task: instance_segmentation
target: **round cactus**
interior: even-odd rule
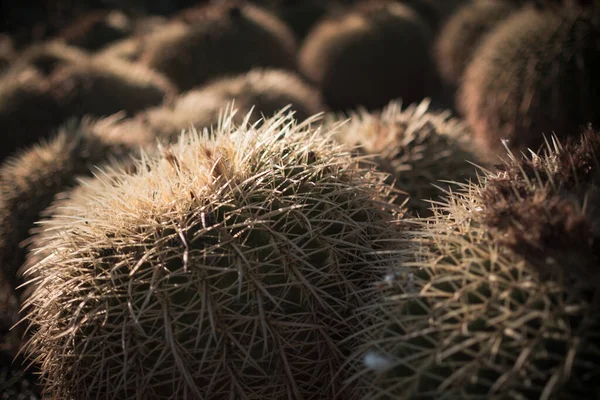
[[[37,379],[30,373],[24,371],[25,366],[22,357],[15,357],[20,349],[22,331],[19,327],[12,329],[17,323],[19,319],[19,302],[10,279],[9,281],[0,270],[0,399],[35,400],[40,398],[40,396]]]
[[[122,111],[132,114],[147,108],[158,105],[176,95],[177,89],[162,75],[143,66],[108,57],[96,57],[87,61],[58,68],[49,78],[50,92],[61,104],[67,115],[81,117],[86,115],[99,116],[107,116]]]
[[[305,40],[299,55],[300,68],[303,74],[320,87],[327,104],[337,110],[346,110],[358,106],[363,106],[369,109],[379,108],[396,98],[401,98],[404,103],[420,101],[434,90],[434,65],[429,53],[432,32],[423,20],[409,7],[398,3],[386,1],[374,1],[361,3],[344,13],[326,18],[317,24]]]
[[[326,14],[336,3],[336,1],[302,0],[273,0],[264,2],[270,5],[275,14],[288,24],[298,39],[303,39],[318,20]]]
[[[43,75],[32,67],[21,70],[12,68],[0,78],[0,130],[2,131],[0,149],[0,161],[17,149],[28,145],[47,135],[52,129],[60,124],[64,118],[62,110],[57,100],[51,96],[48,90],[48,84]]]
[[[476,168],[468,162],[480,163],[481,161],[470,145],[471,135],[465,123],[452,117],[450,112],[428,112],[430,100],[425,100],[418,105],[414,104],[402,111],[400,103],[392,102],[380,113],[359,112],[352,115],[350,121],[340,129],[337,138],[348,145],[357,146],[361,153],[373,156],[373,160],[379,169],[390,174],[390,182],[393,181],[398,189],[409,194],[408,209],[422,216],[429,213],[430,204],[424,200],[436,198],[441,192],[434,185],[443,186],[445,181],[463,181],[476,176]],[[403,201],[405,197],[399,197],[398,201]]]
[[[79,122],[71,121],[53,138],[36,145],[6,160],[0,168],[0,254],[1,270],[11,282],[17,282],[16,273],[24,260],[25,254],[22,244],[28,237],[28,233],[40,216],[40,212],[50,204],[56,194],[75,183],[75,177],[79,175],[91,174],[94,167],[112,158],[121,158],[135,150],[135,139],[129,139],[130,143],[120,137],[111,138],[102,133],[115,123],[110,119],[93,123],[87,120]]]
[[[0,34],[0,75],[4,73],[4,71],[8,69],[16,56],[16,54],[12,40],[10,36],[5,34]]]
[[[194,14],[191,23],[176,23],[153,34],[148,35],[144,40],[144,51],[140,58],[141,62],[169,77],[182,91],[204,84],[209,80],[225,75],[245,72],[254,67],[266,67],[294,69],[296,45],[293,34],[284,23],[263,9],[250,4],[241,5],[234,1],[227,1],[216,4],[205,5],[199,14]]]
[[[97,51],[112,42],[117,40],[122,39],[130,34],[132,29],[130,19],[123,13],[118,11],[100,10],[95,10],[79,16],[76,21],[60,31],[57,36],[70,45],[82,48],[91,51]]]
[[[229,78],[222,78],[193,91],[188,92],[171,105],[149,110],[140,114],[137,118],[143,121],[155,132],[158,137],[167,138],[177,137],[183,129],[188,129],[192,126],[199,130],[217,125],[223,110],[232,104],[237,111],[233,119],[236,124],[241,124],[250,111],[254,111],[250,116],[250,122],[256,122],[263,116],[272,116],[281,109],[289,105],[295,113],[295,118],[301,121],[326,110],[319,93],[293,73],[284,70],[266,69],[258,69],[245,74]]]
[[[600,135],[594,133],[580,142],[562,146],[556,141],[547,151],[522,160],[513,157],[497,172],[485,172],[480,182],[466,185],[460,191],[451,193],[431,218],[415,221],[412,236],[399,266],[379,287],[382,292],[379,301],[363,310],[365,317],[372,318],[371,327],[363,332],[364,344],[348,362],[359,371],[351,381],[364,389],[355,391],[366,399],[399,398],[430,399],[573,399],[596,398],[600,391],[600,299],[598,295],[600,253],[598,249],[599,233],[600,167],[597,157],[600,147]]]
[[[332,399],[341,386],[337,371],[350,347],[342,346],[361,324],[351,318],[354,309],[368,301],[362,294],[390,262],[386,249],[401,233],[396,207],[391,206],[393,188],[385,184],[383,174],[361,168],[351,154],[331,140],[331,134],[278,114],[259,127],[228,124],[213,140],[194,133],[182,136],[179,142],[156,155],[140,159],[136,173],[95,180],[82,197],[76,195],[46,223],[40,250],[52,254],[30,268],[42,277],[28,303],[32,310],[29,319],[38,326],[26,348],[42,365],[48,394],[52,399],[109,397],[117,399],[226,398],[265,399],[299,398]]]
[[[441,76],[448,84],[455,85],[459,84],[464,71],[471,59],[473,53],[486,34],[507,18],[516,8],[513,4],[507,1],[489,0],[478,0],[466,4],[448,20],[439,34],[435,46],[435,57],[437,66]]]
[[[538,149],[543,143],[543,135],[555,134],[560,138],[578,131],[587,124],[600,122],[600,114],[597,106],[600,102],[599,57],[600,23],[593,13],[577,7],[565,6],[558,9],[551,7],[526,7],[510,16],[480,44],[464,74],[463,81],[458,98],[459,105],[482,148],[494,152],[503,152],[501,139],[507,139],[512,150]]]
[[[35,68],[44,75],[50,75],[55,69],[65,65],[69,65],[87,61],[89,57],[88,53],[59,41],[51,41],[33,45],[24,50],[15,61],[14,69],[21,69],[30,66]]]

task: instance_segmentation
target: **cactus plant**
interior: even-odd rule
[[[19,302],[17,296],[9,279],[8,280],[0,270],[0,399],[23,400],[36,400],[41,398],[37,380],[33,374],[24,371],[24,361],[22,357],[15,358],[20,347],[21,341],[22,329],[17,328],[11,329],[19,321]]]
[[[399,190],[407,192],[409,196],[408,209],[422,216],[428,215],[430,206],[425,200],[437,197],[441,193],[434,185],[441,186],[445,185],[442,181],[465,181],[476,176],[476,169],[470,162],[481,164],[485,161],[480,159],[470,146],[471,135],[465,123],[458,119],[452,118],[450,112],[429,112],[430,99],[426,99],[419,104],[413,104],[403,110],[398,102],[392,102],[379,113],[369,113],[363,110],[352,114],[348,123],[341,128],[336,136],[338,140],[349,145],[358,147],[360,152],[371,156],[379,169],[390,174],[390,179]],[[403,201],[404,197],[398,197],[399,201]]]
[[[489,0],[480,0],[467,3],[449,19],[438,35],[435,46],[435,61],[441,76],[448,84],[455,86],[459,84],[465,69],[471,59],[473,53],[486,34],[491,31],[517,9],[513,4],[507,1]]]
[[[80,16],[72,23],[58,33],[58,37],[70,45],[82,48],[92,52],[100,49],[112,42],[124,38],[130,34],[132,30],[132,23],[125,14],[116,10],[94,10]]]
[[[164,76],[141,65],[107,57],[95,57],[84,62],[64,66],[55,70],[49,78],[49,84],[51,93],[61,104],[67,115],[80,117],[90,115],[99,117],[106,116],[122,111],[131,115],[146,108],[155,106],[175,96],[177,92],[176,88]]]
[[[230,106],[232,100],[237,111],[234,120],[237,124],[241,123],[246,115],[254,108],[254,112],[250,114],[251,122],[256,122],[263,116],[271,116],[289,104],[294,111],[296,120],[302,121],[316,114],[326,110],[319,93],[293,73],[284,70],[266,69],[255,69],[246,74],[217,80],[185,94],[172,104],[142,112],[137,118],[143,121],[155,132],[158,137],[167,138],[177,137],[183,129],[188,129],[192,126],[199,130],[205,127],[209,128],[217,124],[223,109]]]
[[[62,122],[63,114],[59,102],[49,94],[46,78],[38,71],[31,67],[20,70],[12,68],[0,78],[0,128],[2,132],[0,150],[0,161],[17,149],[22,148],[37,141],[41,137],[46,136],[53,128]]]
[[[205,5],[199,14],[194,14],[193,23],[176,23],[145,38],[144,51],[140,58],[141,62],[162,73],[172,80],[182,92],[206,83],[209,80],[229,74],[241,73],[249,70],[253,67],[266,67],[295,69],[295,57],[296,45],[293,34],[285,24],[265,10],[251,4],[240,4],[234,1],[227,1],[216,4]]]
[[[361,168],[346,149],[332,142],[331,134],[280,113],[260,126],[225,124],[214,140],[191,132],[157,155],[141,158],[136,173],[108,179],[96,178],[82,197],[75,196],[45,224],[43,245],[38,249],[52,254],[30,268],[42,278],[28,303],[32,310],[29,319],[38,326],[25,350],[41,364],[50,398],[172,399],[176,398],[331,399],[341,383],[333,378],[349,348],[337,346],[361,325],[350,318],[354,309],[367,301],[363,296],[371,281],[386,268],[390,257],[384,250],[401,235],[397,208],[391,206],[393,188],[383,183],[385,175]]]
[[[16,55],[12,40],[10,36],[5,34],[0,34],[0,76],[7,70],[12,63]]]
[[[500,139],[507,139],[512,150],[537,149],[543,144],[543,134],[563,137],[579,130],[587,124],[600,122],[600,114],[596,105],[600,102],[600,90],[597,72],[600,68],[597,55],[599,49],[600,23],[596,13],[581,7],[564,5],[560,7],[525,7],[508,18],[481,43],[465,73],[458,99],[459,105],[482,148],[492,152],[504,152]]]
[[[380,300],[363,309],[364,316],[372,319],[371,326],[363,332],[364,343],[349,360],[350,369],[359,368],[351,382],[361,382],[359,393],[369,399],[411,398],[416,399],[571,399],[596,398],[600,390],[600,301],[597,288],[600,283],[598,242],[600,165],[597,158],[600,147],[600,134],[589,132],[581,141],[561,145],[556,138],[544,151],[522,159],[513,156],[496,172],[486,171],[479,183],[465,184],[461,190],[452,192],[431,218],[413,222],[411,245],[405,248],[399,267],[379,287],[382,291]]]
[[[432,36],[431,30],[412,9],[399,3],[387,1],[373,1],[359,3],[346,12],[323,19],[315,26],[305,40],[300,50],[299,59],[301,72],[320,88],[328,105],[334,109],[345,111],[354,107],[363,106],[369,109],[379,108],[396,98],[401,98],[404,103],[410,103],[422,100],[434,89],[434,65],[429,53]]]
[[[60,41],[49,41],[30,46],[20,53],[15,62],[15,69],[19,69],[30,66],[34,67],[43,75],[48,76],[57,68],[64,65],[69,65],[81,62],[85,62],[89,57],[88,53],[77,48],[66,44]]]
[[[55,137],[35,145],[4,161],[0,168],[0,224],[2,228],[0,234],[0,260],[1,270],[12,283],[19,282],[15,274],[25,259],[25,251],[20,244],[28,238],[29,231],[39,218],[40,212],[50,204],[56,194],[74,184],[75,176],[90,174],[95,166],[113,158],[123,158],[135,149],[136,138],[129,138],[129,143],[122,137],[111,138],[103,133],[116,123],[111,118],[95,122],[85,119],[81,121],[71,121],[63,127]]]

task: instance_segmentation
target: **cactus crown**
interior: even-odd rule
[[[381,287],[383,297],[377,305],[364,308],[365,318],[372,318],[371,327],[365,331],[365,347],[352,358],[357,366],[361,355],[371,371],[360,365],[355,380],[363,380],[365,398],[468,398],[478,399],[501,398],[586,398],[598,393],[600,343],[598,339],[600,303],[597,293],[598,279],[589,281],[589,275],[597,272],[599,251],[597,238],[598,212],[589,201],[597,191],[598,167],[596,159],[599,135],[588,132],[580,141],[559,145],[556,139],[541,153],[524,159],[510,158],[500,172],[485,171],[479,184],[464,184],[461,190],[448,193],[447,200],[434,207],[434,217],[416,221],[411,237],[412,246],[405,250],[402,268]]]
[[[369,113],[363,110],[350,114],[351,118],[337,136],[340,141],[359,148],[362,153],[371,155],[378,168],[390,174],[396,187],[409,195],[408,208],[422,216],[428,214],[429,204],[427,200],[438,197],[441,192],[433,185],[442,185],[444,181],[463,181],[469,178],[475,178],[476,168],[469,162],[479,162],[476,155],[469,146],[470,132],[464,122],[451,116],[450,111],[434,112],[429,110],[430,100],[426,99],[418,104],[413,104],[403,109],[400,102],[392,102],[379,113]]]
[[[345,149],[331,142],[331,134],[311,127],[311,120],[298,126],[292,117],[279,114],[258,127],[245,124],[235,127],[230,113],[220,121],[216,137],[210,141],[208,131],[183,135],[178,143],[153,156],[141,157],[135,173],[104,179],[99,175],[82,197],[75,196],[46,223],[41,250],[51,254],[30,269],[41,278],[28,304],[34,305],[30,320],[39,326],[28,345],[29,352],[41,363],[52,396],[135,398],[221,398],[234,394],[248,399],[331,398],[341,385],[332,378],[348,349],[338,344],[361,325],[350,318],[354,309],[368,301],[363,295],[368,284],[387,267],[389,255],[378,253],[397,237],[396,209],[390,205],[393,189],[383,183],[386,175],[361,168]]]

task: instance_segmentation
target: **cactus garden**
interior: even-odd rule
[[[0,399],[33,400],[459,400],[600,399],[600,3],[596,0],[135,0],[63,0],[25,5],[5,0],[0,17],[0,389]]]

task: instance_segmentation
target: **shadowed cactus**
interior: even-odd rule
[[[37,387],[37,379],[30,373],[24,372],[24,365],[22,357],[14,358],[20,348],[22,331],[21,327],[10,330],[19,321],[19,302],[10,280],[8,280],[0,270],[0,399],[23,400],[35,400],[40,398],[39,387]]]
[[[382,107],[392,99],[399,98],[406,104],[421,100],[434,89],[434,67],[429,52],[432,36],[431,30],[421,18],[408,6],[389,1],[362,2],[345,12],[333,15],[320,21],[306,38],[299,54],[301,72],[320,88],[328,105],[337,110],[345,110],[358,106],[363,106],[369,109]]]
[[[571,399],[596,398],[600,390],[600,299],[597,288],[600,283],[600,229],[599,197],[600,167],[597,157],[600,146],[598,133],[589,132],[581,141],[560,145],[556,140],[542,152],[527,159],[510,158],[498,172],[485,172],[479,184],[469,184],[449,195],[431,218],[413,221],[412,238],[399,259],[400,268],[378,287],[382,290],[380,300],[363,310],[365,318],[372,318],[372,326],[364,332],[365,345],[350,358],[349,364],[360,370],[350,382],[361,387],[356,398],[373,399]]]
[[[96,57],[87,61],[70,65],[57,69],[49,78],[50,89],[54,97],[58,99],[68,115],[81,117],[85,115],[106,116],[122,111],[130,115],[147,108],[158,105],[176,95],[177,90],[164,76],[141,65],[107,57]]]
[[[0,137],[0,161],[17,149],[28,145],[47,135],[51,130],[63,121],[63,112],[57,100],[50,95],[47,82],[42,74],[32,67],[21,70],[13,68],[0,78],[0,129],[2,133]]]
[[[91,174],[94,167],[113,158],[123,158],[136,149],[135,143],[139,139],[119,137],[111,138],[109,134],[103,131],[109,131],[115,122],[110,119],[94,123],[86,120],[79,122],[72,121],[59,131],[58,135],[19,153],[5,161],[0,168],[0,263],[2,271],[12,283],[18,281],[15,274],[24,261],[25,253],[21,243],[28,238],[28,232],[39,218],[40,212],[50,204],[56,194],[64,190],[75,183],[75,178],[79,175]]]
[[[0,34],[0,77],[3,72],[8,69],[13,62],[16,57],[16,52],[12,40],[10,36],[5,34]]]
[[[296,119],[301,121],[326,110],[319,93],[293,73],[283,70],[266,69],[255,70],[243,75],[217,80],[198,89],[186,93],[171,105],[149,110],[138,115],[137,119],[147,125],[160,138],[176,138],[183,129],[188,129],[192,126],[199,130],[216,126],[223,109],[229,106],[233,101],[237,110],[233,119],[236,124],[240,124],[252,109],[249,122],[256,122],[264,116],[270,117],[283,108],[290,105]]]
[[[70,45],[82,48],[91,51],[97,51],[112,42],[117,40],[122,39],[130,34],[132,30],[132,23],[126,15],[120,11],[100,10],[95,10],[80,16],[71,24],[58,33],[58,37]]]
[[[250,4],[239,4],[235,1],[227,1],[217,4],[204,5],[199,11],[186,13],[189,23],[175,23],[145,38],[145,49],[139,61],[169,77],[182,91],[201,85],[212,79],[230,74],[242,73],[254,67],[266,67],[295,69],[295,57],[296,45],[293,34],[283,22],[263,9]]]
[[[448,184],[440,181],[465,181],[476,176],[476,168],[469,162],[480,163],[479,158],[470,146],[471,135],[465,123],[452,117],[449,111],[443,112],[432,112],[427,110],[431,101],[425,100],[418,105],[414,104],[402,110],[400,103],[392,102],[380,113],[369,113],[362,111],[350,116],[350,121],[342,127],[336,137],[342,142],[352,146],[358,146],[359,152],[372,156],[377,168],[390,174],[390,179],[400,191],[405,191],[410,197],[407,205],[409,210],[423,216],[429,213],[430,204],[424,200],[436,198],[440,195],[440,190],[433,185],[443,186]]]
[[[459,84],[464,71],[477,47],[487,33],[491,31],[517,9],[510,1],[494,0],[477,0],[466,4],[450,18],[439,33],[435,46],[435,57],[437,66],[441,76],[446,82],[454,86]]]
[[[257,128],[249,126],[234,127],[229,117],[214,141],[194,133],[184,135],[176,145],[140,160],[136,173],[108,179],[96,178],[82,197],[75,196],[46,223],[40,251],[49,250],[51,255],[30,269],[42,278],[28,305],[32,305],[31,321],[39,326],[26,349],[42,365],[50,398],[108,397],[118,399],[224,398],[269,399],[293,398],[331,399],[341,383],[332,379],[350,348],[337,346],[342,339],[352,335],[360,324],[350,318],[354,309],[365,303],[364,290],[387,266],[390,258],[384,251],[400,234],[396,209],[390,205],[392,188],[384,184],[385,175],[360,168],[347,151],[332,142],[330,133],[312,129],[310,122],[297,126],[292,118],[279,115]]]
[[[31,66],[35,68],[42,74],[46,76],[50,75],[55,69],[65,65],[71,65],[76,63],[85,62],[89,57],[88,53],[59,41],[51,41],[32,45],[22,52],[15,61],[15,69]]]
[[[543,143],[543,134],[563,137],[579,130],[589,122],[596,124],[600,121],[600,113],[597,106],[600,102],[599,57],[600,24],[597,15],[588,10],[573,6],[536,8],[529,6],[515,13],[505,21],[481,43],[465,73],[458,99],[459,105],[474,133],[475,138],[485,150],[502,153],[501,139],[507,139],[512,150],[523,150],[529,147],[536,151]]]
[[[324,16],[330,10],[337,5],[337,1],[303,0],[270,0],[262,3],[268,3],[275,14],[288,24],[298,39],[303,39],[318,20]]]

